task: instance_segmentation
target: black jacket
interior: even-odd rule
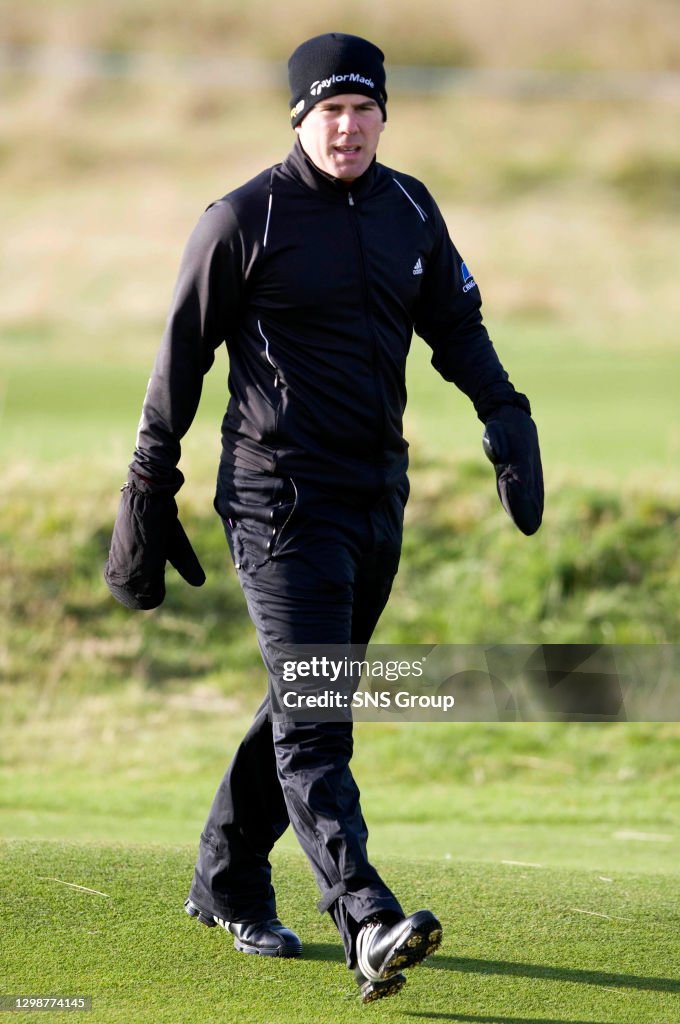
[[[229,402],[223,423],[222,465],[312,481],[362,493],[376,493],[397,485],[407,467],[407,445],[402,432],[402,416],[406,400],[405,364],[414,328],[431,348],[434,368],[469,396],[483,420],[493,407],[519,399],[498,359],[481,319],[479,290],[450,240],[442,215],[423,183],[375,163],[349,188],[314,168],[297,142],[287,158],[207,208],[187,243],[166,330],[146,395],[134,461],[140,471],[155,479],[167,478],[180,457],[180,440],[191,424],[199,402],[203,377],[213,363],[215,349],[225,340],[229,354]]]

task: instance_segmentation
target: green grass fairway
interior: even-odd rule
[[[401,995],[362,1009],[332,924],[315,910],[316,889],[301,854],[280,852],[275,859],[280,914],[302,935],[306,953],[300,961],[277,961],[235,953],[222,930],[202,928],[181,911],[194,856],[193,847],[78,845],[36,840],[3,842],[1,875],[4,897],[2,989],[7,994],[91,995],[94,1011],[85,1019],[100,1022],[249,1022],[253,1024],[343,1024],[365,1016],[380,1020],[437,1020],[500,1024],[674,1024],[680,1017],[678,892],[661,876],[627,873],[624,862],[613,879],[592,871],[542,870],[520,865],[379,858],[378,867],[395,886],[408,907],[431,905],[441,915],[446,937],[439,954],[412,973]],[[30,1015],[18,1012],[11,1020],[28,1020]]]
[[[354,768],[370,827],[370,856],[409,911],[428,904],[442,917],[446,942],[431,962],[413,973],[403,994],[372,1007],[360,1007],[330,919],[316,912],[317,886],[289,830],[275,850],[274,867],[280,914],[302,935],[307,953],[299,962],[272,962],[235,953],[223,932],[202,928],[182,912],[204,814],[232,746],[247,724],[244,710],[197,690],[193,709],[165,694],[86,697],[66,712],[32,718],[5,732],[0,779],[0,883],[4,896],[0,921],[0,994],[90,995],[93,999],[92,1022],[205,1021],[294,1024],[356,1021],[362,1013],[378,1020],[446,1020],[490,1024],[676,1024],[680,1017],[680,885],[677,802],[680,731],[676,725],[562,724],[358,725]]]
[[[656,473],[656,480],[677,479],[678,441],[676,406],[680,375],[680,356],[666,345],[649,342],[644,348],[620,344],[615,357],[608,351],[575,342],[570,333],[551,326],[548,343],[539,328],[508,325],[498,329],[498,349],[518,388],[530,394],[541,435],[542,452],[548,478],[567,472],[575,479],[620,484],[643,473]],[[114,345],[99,339],[93,355],[68,359],[69,342],[56,355],[45,338],[34,338],[28,333],[1,347],[6,373],[0,454],[11,462],[53,463],[77,456],[95,466],[110,458],[125,468],[133,450],[135,431],[157,342],[155,337],[147,341],[145,363],[117,362]],[[409,400],[404,429],[412,445],[412,462],[415,468],[428,458],[481,460],[481,426],[468,400],[430,366],[431,351],[415,337],[408,363]],[[183,445],[183,468],[193,486],[201,476],[212,480],[219,455],[219,431],[227,400],[225,352],[221,351],[206,381],[199,414]]]

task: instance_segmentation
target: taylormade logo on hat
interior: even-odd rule
[[[290,110],[292,127],[296,127],[313,107],[322,99],[345,93],[367,95],[377,103],[385,120],[387,95],[385,87],[384,55],[378,47],[366,40],[356,36],[339,33],[329,33],[312,38],[301,44],[294,52],[288,61],[288,74],[291,91]]]
[[[357,83],[368,86],[369,88],[374,89],[375,85],[372,79],[354,73],[342,75],[333,75],[329,78],[320,81],[316,80],[312,84],[309,91],[312,96],[317,96],[324,90],[329,88],[336,83]]]

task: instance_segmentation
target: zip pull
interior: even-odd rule
[[[353,207],[355,205],[351,192],[348,192],[348,199],[349,205]]]

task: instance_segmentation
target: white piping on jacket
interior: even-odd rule
[[[393,180],[412,204],[418,212],[423,222],[427,221],[427,217],[422,208],[417,203],[410,195],[407,191],[395,177]]]
[[[258,318],[257,324],[259,332],[265,343],[265,355],[272,368],[276,371],[278,377],[278,369],[276,365],[271,358],[269,350],[269,341],[263,331],[260,320]]]
[[[268,234],[271,215],[272,207],[273,195],[270,190],[269,196],[267,216],[264,235],[263,244],[263,248],[266,248],[267,244]]]

